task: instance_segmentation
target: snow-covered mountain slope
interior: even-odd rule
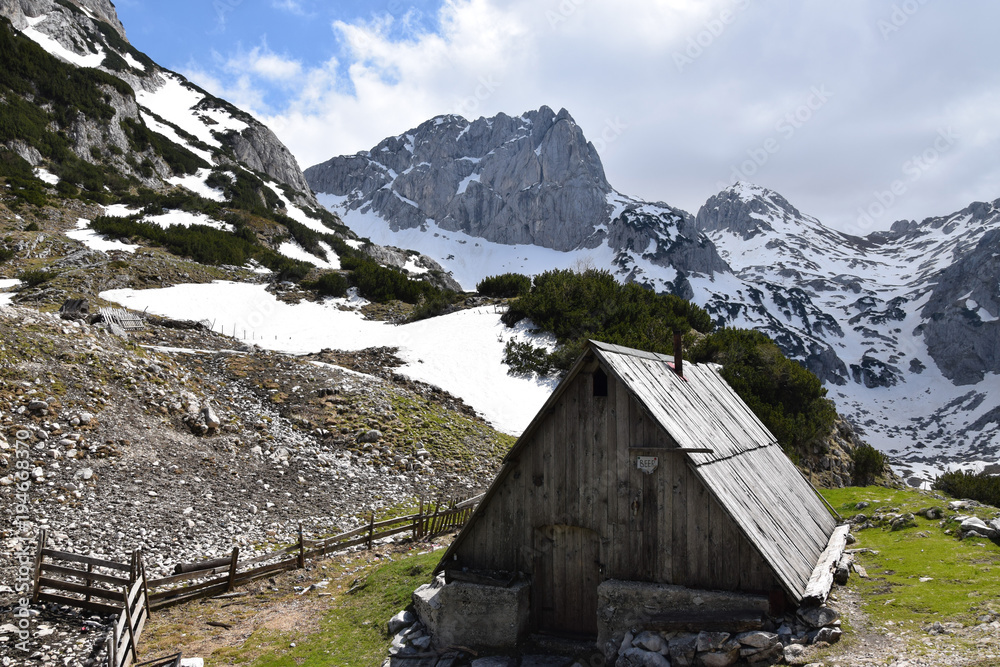
[[[294,157],[269,129],[245,112],[195,86],[180,75],[162,68],[128,42],[113,5],[106,0],[0,0],[0,66],[7,72],[0,80],[0,98],[18,103],[8,112],[13,118],[0,129],[0,157],[10,165],[0,176],[34,174],[32,203],[40,204],[46,196],[77,198],[105,206],[104,216],[129,217],[124,235],[142,234],[139,225],[202,227],[243,234],[243,239],[268,248],[268,266],[284,275],[288,269],[279,255],[295,261],[294,271],[301,275],[309,264],[324,270],[340,269],[340,258],[331,245],[331,236],[354,241],[354,235],[317,202]],[[367,245],[360,252],[404,269],[409,262],[443,286],[456,286],[429,258],[406,258],[404,252]],[[133,244],[118,245],[83,227],[68,233],[94,250],[136,248]],[[85,226],[100,215],[88,211]]]
[[[135,91],[134,100],[144,125],[174,143],[181,145],[209,163],[240,163],[294,189],[305,204],[316,205],[307,184],[294,157],[269,129],[238,108],[205,92],[179,75],[162,68],[128,42],[112,3],[105,0],[83,0],[59,2],[55,0],[1,0],[0,14],[11,20],[12,26],[57,58],[75,66],[97,68],[125,82]],[[90,132],[88,145],[77,151],[86,161],[91,146],[100,147],[109,141],[124,149],[124,134],[112,130],[109,137],[103,132]],[[169,178],[173,175],[154,162],[152,166],[160,177]],[[121,167],[127,166],[127,158],[120,157]]]
[[[545,107],[536,112],[471,121],[455,116],[438,117],[362,153],[330,160],[305,171],[321,202],[339,215],[356,232],[380,242],[417,248],[438,260],[468,289],[485,276],[511,271],[533,274],[552,268],[609,268],[619,279],[686,296],[707,309],[720,325],[762,330],[824,380],[840,411],[857,424],[872,443],[923,473],[949,462],[993,462],[1000,447],[1000,305],[997,242],[1000,235],[1000,202],[978,203],[951,216],[895,224],[891,230],[859,238],[839,232],[800,212],[778,193],[740,182],[710,198],[695,216],[667,205],[639,202],[615,191],[607,182],[598,156],[566,111],[555,114]]]
[[[708,200],[696,219],[733,269],[734,279],[758,292],[695,280],[696,300],[736,325],[762,328],[788,349],[789,339],[809,337],[825,349],[825,364],[812,364],[828,382],[830,393],[843,413],[850,415],[872,443],[902,459],[925,466],[945,461],[994,462],[1000,450],[998,352],[1000,344],[1000,270],[996,245],[1000,234],[1000,202],[975,204],[953,215],[916,222],[898,221],[891,230],[861,238],[842,234],[799,212],[777,193],[741,182]]]
[[[544,106],[514,118],[504,114],[472,121],[454,115],[440,116],[357,155],[334,158],[306,170],[306,179],[327,205],[358,233],[389,241],[391,233],[443,263],[463,255],[462,263],[476,263],[486,254],[485,268],[532,266],[543,257],[557,267],[591,259],[611,269],[624,280],[647,284],[655,289],[689,293],[686,277],[725,270],[725,264],[694,226],[691,215],[664,204],[642,202],[617,193],[607,181],[598,153],[566,110],[556,113]],[[500,260],[497,244],[522,248],[536,245],[565,255],[525,253],[525,259]],[[466,236],[490,243],[469,257],[454,244],[469,246]],[[458,270],[467,290],[486,274]],[[419,230],[434,239],[426,242],[407,230]]]

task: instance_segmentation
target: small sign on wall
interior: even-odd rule
[[[637,468],[644,473],[649,474],[653,472],[658,466],[658,457],[650,456],[637,456]]]

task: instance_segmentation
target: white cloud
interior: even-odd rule
[[[514,114],[541,106],[567,107],[593,141],[611,124],[625,129],[605,143],[601,153],[611,183],[628,194],[666,201],[694,212],[749,155],[775,134],[778,122],[804,105],[813,87],[826,87],[833,96],[780,141],[780,148],[755,170],[750,179],[779,191],[800,209],[837,226],[850,227],[875,190],[889,186],[911,154],[924,150],[939,126],[954,124],[962,135],[951,153],[890,209],[882,229],[895,219],[947,213],[975,200],[1000,197],[995,160],[998,144],[995,101],[1000,95],[1000,51],[991,48],[990,28],[999,9],[982,1],[959,6],[926,3],[886,39],[878,28],[893,6],[859,0],[774,5],[746,0],[618,0],[443,0],[435,32],[421,31],[408,14],[332,24],[341,52],[325,63],[301,63],[262,46],[224,58],[194,80],[256,113],[286,142],[304,168],[337,155],[365,150],[436,115],[458,111],[471,118],[503,112]]]
[[[286,11],[299,16],[303,16],[307,14],[305,10],[297,0],[272,0],[271,6],[274,8]]]

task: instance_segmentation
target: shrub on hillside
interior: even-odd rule
[[[351,271],[349,280],[352,285],[358,288],[360,295],[369,300],[378,303],[385,303],[392,300],[398,300],[412,304],[417,304],[423,295],[431,295],[438,290],[428,283],[410,279],[399,269],[382,266],[367,256],[356,255],[341,258],[343,268]]]
[[[320,295],[328,297],[342,297],[346,295],[349,285],[348,280],[342,275],[338,273],[326,273],[314,282],[303,286],[317,291]]]
[[[888,464],[888,458],[881,452],[867,443],[861,443],[851,454],[854,465],[853,480],[855,486],[868,486],[874,484],[886,471]]]
[[[35,287],[51,280],[57,276],[57,272],[41,270],[28,270],[20,274],[17,278],[30,287]]]
[[[509,366],[509,373],[516,375],[548,375],[553,369],[551,357],[543,348],[538,348],[529,343],[510,340],[505,344],[503,362]]]
[[[1000,476],[984,473],[974,473],[962,471],[951,471],[945,473],[937,478],[933,485],[934,489],[942,491],[956,498],[963,499],[969,499],[994,506],[1000,507]]]
[[[427,294],[412,312],[408,318],[408,321],[412,322],[442,315],[450,311],[453,305],[455,293],[447,290],[439,290],[435,289]]]
[[[507,273],[500,275],[486,277],[477,284],[477,292],[483,296],[498,298],[509,298],[521,296],[528,293],[531,288],[531,279],[527,276],[515,273]]]
[[[559,346],[549,356],[549,363],[554,369],[568,370],[588,338],[655,352],[672,353],[674,330],[708,332],[712,327],[711,319],[704,310],[673,295],[657,293],[634,284],[620,285],[608,271],[589,270],[580,274],[567,270],[554,270],[536,276],[531,291],[513,302],[502,318],[507,327],[527,318],[539,329],[555,334]]]

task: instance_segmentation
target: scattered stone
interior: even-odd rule
[[[363,433],[357,437],[357,442],[362,443],[377,443],[383,438],[383,434],[381,431],[373,429]]]
[[[658,653],[648,651],[635,647],[627,649],[621,654],[615,664],[615,667],[671,667],[671,663],[665,657]]]
[[[403,610],[394,615],[388,622],[388,631],[390,635],[395,635],[401,630],[414,624],[417,620],[415,614],[408,610]]]
[[[840,618],[840,613],[831,608],[824,606],[819,606],[806,609],[801,609],[797,612],[800,619],[813,628],[820,628],[831,624]]]

